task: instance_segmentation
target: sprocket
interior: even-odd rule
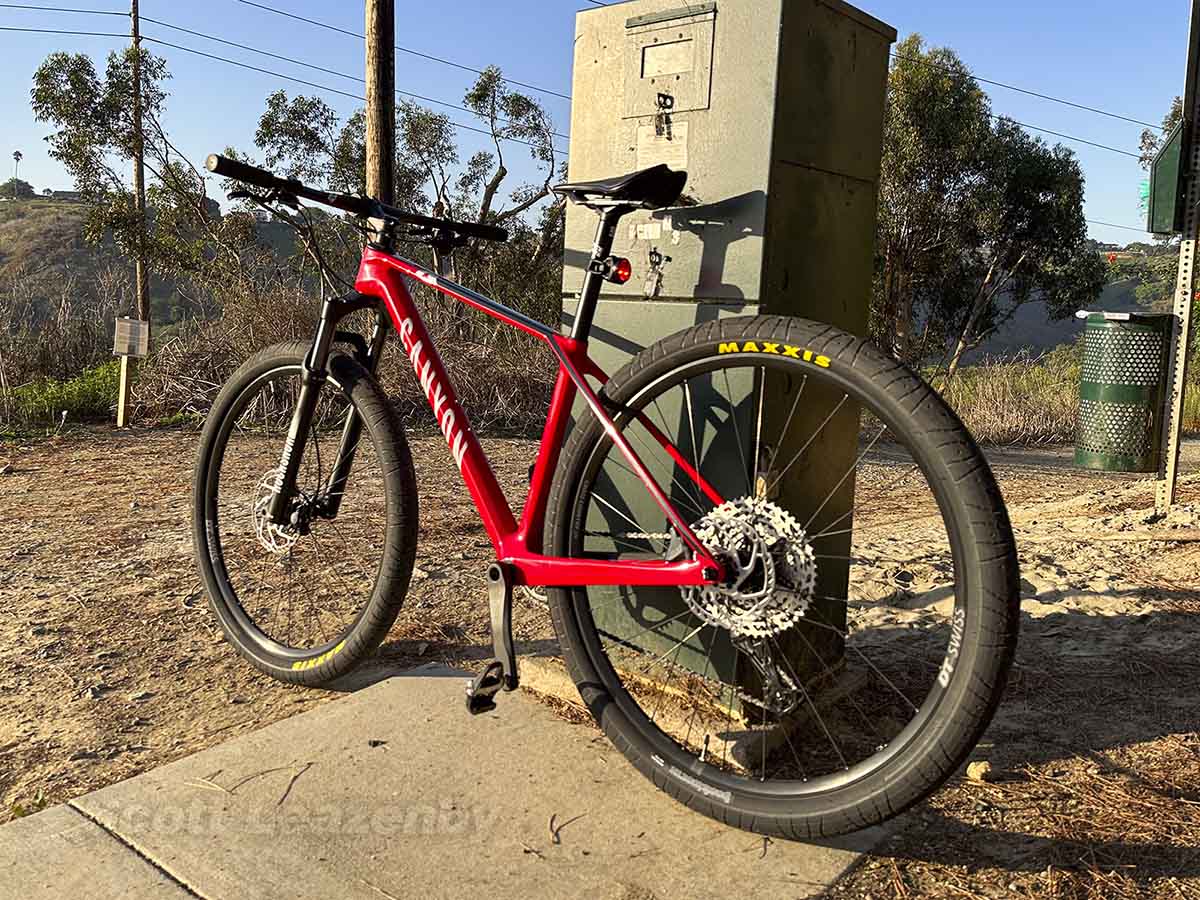
[[[692,611],[705,622],[728,630],[734,638],[767,638],[788,630],[805,616],[815,593],[817,571],[814,553],[804,528],[791,514],[766,499],[746,497],[726,503],[710,512],[692,527],[696,536],[729,567],[730,580],[727,584],[683,588],[683,597]]]

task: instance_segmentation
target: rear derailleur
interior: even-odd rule
[[[734,640],[734,645],[752,663],[762,683],[762,697],[751,697],[739,691],[742,700],[764,710],[772,716],[779,719],[789,716],[801,706],[803,701],[803,691],[788,674],[784,672],[776,665],[773,654],[765,638],[742,637]]]

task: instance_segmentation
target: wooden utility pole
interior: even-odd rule
[[[1192,307],[1197,287],[1196,253],[1200,248],[1200,107],[1200,2],[1192,1],[1187,77],[1184,98],[1184,145],[1181,166],[1184,173],[1183,200],[1184,215],[1179,267],[1173,311],[1174,317],[1163,433],[1162,461],[1156,496],[1156,511],[1164,515],[1177,501],[1177,495],[1185,394],[1192,339]]]
[[[386,204],[395,204],[394,170],[396,141],[395,130],[395,0],[365,0],[366,66],[366,193]]]
[[[132,63],[132,108],[134,139],[134,189],[137,226],[135,272],[136,311],[138,320],[150,323],[149,276],[146,261],[146,213],[144,171],[144,145],[141,66],[141,49],[139,0],[131,0],[131,32],[133,52]],[[125,427],[127,423],[128,403],[131,384],[129,355],[122,355],[117,421],[117,428]]]

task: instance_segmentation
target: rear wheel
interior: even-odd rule
[[[213,609],[227,638],[256,668],[287,682],[319,686],[347,673],[378,647],[393,624],[407,590],[416,555],[417,497],[413,464],[400,422],[371,376],[350,357],[334,353],[304,445],[293,525],[281,529],[268,522],[266,509],[299,394],[307,343],[289,343],[267,348],[245,363],[219,393],[202,434],[194,481],[193,534],[199,565]],[[330,478],[348,417],[356,415],[363,425],[348,482],[337,491]],[[330,503],[335,494],[340,503],[334,516]]]
[[[712,590],[556,589],[550,601],[566,662],[586,704],[617,747],[661,789],[714,818],[755,831],[803,838],[848,832],[880,822],[931,793],[965,760],[995,711],[1012,657],[1018,626],[1018,573],[1014,544],[1003,501],[986,462],[954,414],[924,382],[856,337],[802,320],[758,316],[706,324],[672,336],[636,357],[604,389],[616,423],[692,527],[729,568],[733,582]],[[546,543],[560,556],[625,560],[676,558],[681,550],[671,527],[599,424],[591,421],[571,435],[551,498]],[[675,459],[661,447],[664,436],[679,451]]]

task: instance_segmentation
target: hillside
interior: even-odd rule
[[[87,242],[83,236],[88,207],[83,203],[39,198],[25,201],[0,202],[0,283],[12,276],[49,276],[52,284],[72,275],[82,285],[90,284],[102,270],[114,267],[130,271],[128,281],[132,284],[132,266],[108,240],[98,247]],[[193,314],[190,304],[182,302],[174,282],[158,278],[151,271],[151,302],[153,319],[160,324],[178,322]],[[260,241],[281,258],[292,255],[296,246],[293,232],[286,224],[275,222],[263,222],[256,226]]]
[[[1073,317],[1065,320],[1050,321],[1045,303],[1040,301],[1026,304],[1019,308],[1013,318],[978,350],[968,356],[968,361],[977,361],[983,357],[1009,356],[1027,350],[1035,353],[1052,349],[1065,343],[1071,343],[1083,332],[1083,322]],[[1147,313],[1153,311],[1138,304],[1134,291],[1137,285],[1129,280],[1107,285],[1099,299],[1089,306],[1090,310],[1120,313]]]
[[[84,238],[83,229],[88,207],[78,203],[38,199],[32,200],[0,203],[0,278],[26,272],[60,271],[86,277],[106,262],[118,262],[115,254],[89,245]]]

